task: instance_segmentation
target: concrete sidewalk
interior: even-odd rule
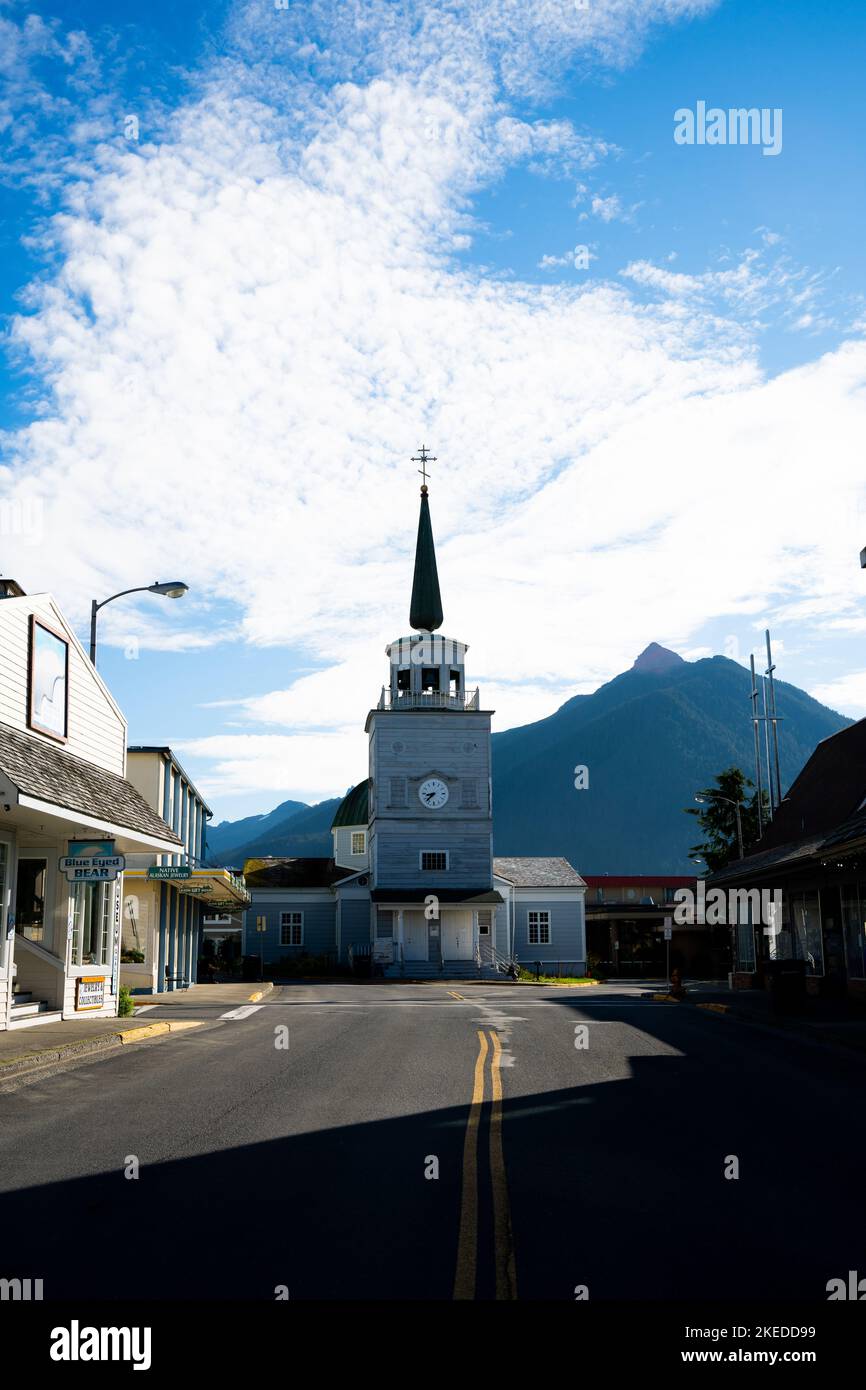
[[[150,1008],[155,1005],[164,1006],[193,1006],[204,1005],[209,1006],[225,1003],[226,1007],[251,1002],[256,1002],[274,990],[273,982],[267,981],[263,983],[252,982],[207,984],[191,986],[190,988],[146,995],[134,995],[133,1000],[137,1008]]]
[[[807,996],[801,1014],[776,1014],[771,993],[766,990],[730,990],[720,986],[714,988],[705,986],[690,991],[683,1002],[718,1015],[761,1026],[793,1032],[803,1037],[866,1052],[866,1010],[846,999],[831,999]]]
[[[188,1020],[164,1021],[138,1020],[134,1016],[123,1018],[104,1018],[88,1020],[71,1020],[0,1032],[0,1083],[13,1076],[91,1053],[102,1052],[171,1032],[177,1032],[199,1026],[196,1022]]]

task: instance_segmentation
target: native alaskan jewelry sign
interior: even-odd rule
[[[115,840],[87,841],[75,840],[68,843],[69,854],[59,860],[59,868],[69,882],[114,882],[125,867],[125,855],[114,853]]]
[[[192,868],[188,863],[180,865],[158,866],[152,866],[147,869],[147,875],[148,879],[164,881],[169,880],[182,880],[192,878]]]

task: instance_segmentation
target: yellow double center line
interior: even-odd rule
[[[501,1044],[497,1033],[491,1030],[489,1043],[486,1032],[478,1030],[479,1050],[474,1069],[473,1091],[464,1142],[461,1207],[454,1294],[454,1300],[475,1298],[477,1282],[479,1205],[478,1162],[478,1134],[485,1097],[485,1067],[487,1056],[491,1052],[491,1101],[489,1145],[494,1234],[495,1287],[497,1300],[516,1299],[516,1276],[506,1175],[502,1142],[502,1117]]]

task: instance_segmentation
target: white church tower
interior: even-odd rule
[[[394,966],[410,965],[416,974],[426,961],[438,971],[440,961],[470,961],[479,958],[479,933],[489,932],[492,916],[502,897],[493,888],[491,774],[491,711],[481,709],[478,689],[468,691],[465,676],[466,645],[439,633],[443,618],[426,479],[427,449],[420,449],[423,481],[410,612],[411,632],[388,644],[389,680],[365,724],[369,737],[369,861],[375,937],[392,939]]]

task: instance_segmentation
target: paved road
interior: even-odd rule
[[[44,1278],[46,1297],[272,1298],[280,1285],[294,1298],[572,1298],[579,1284],[601,1298],[824,1298],[827,1279],[866,1268],[863,1180],[866,1152],[861,1058],[642,997],[640,991],[340,984],[283,988],[234,1018],[220,1019],[220,1007],[174,1006],[171,1016],[203,1017],[209,1025],[18,1085],[0,1096],[0,1276]],[[727,1156],[739,1159],[740,1179],[725,1180]],[[137,1179],[123,1176],[133,1156],[140,1166]]]

